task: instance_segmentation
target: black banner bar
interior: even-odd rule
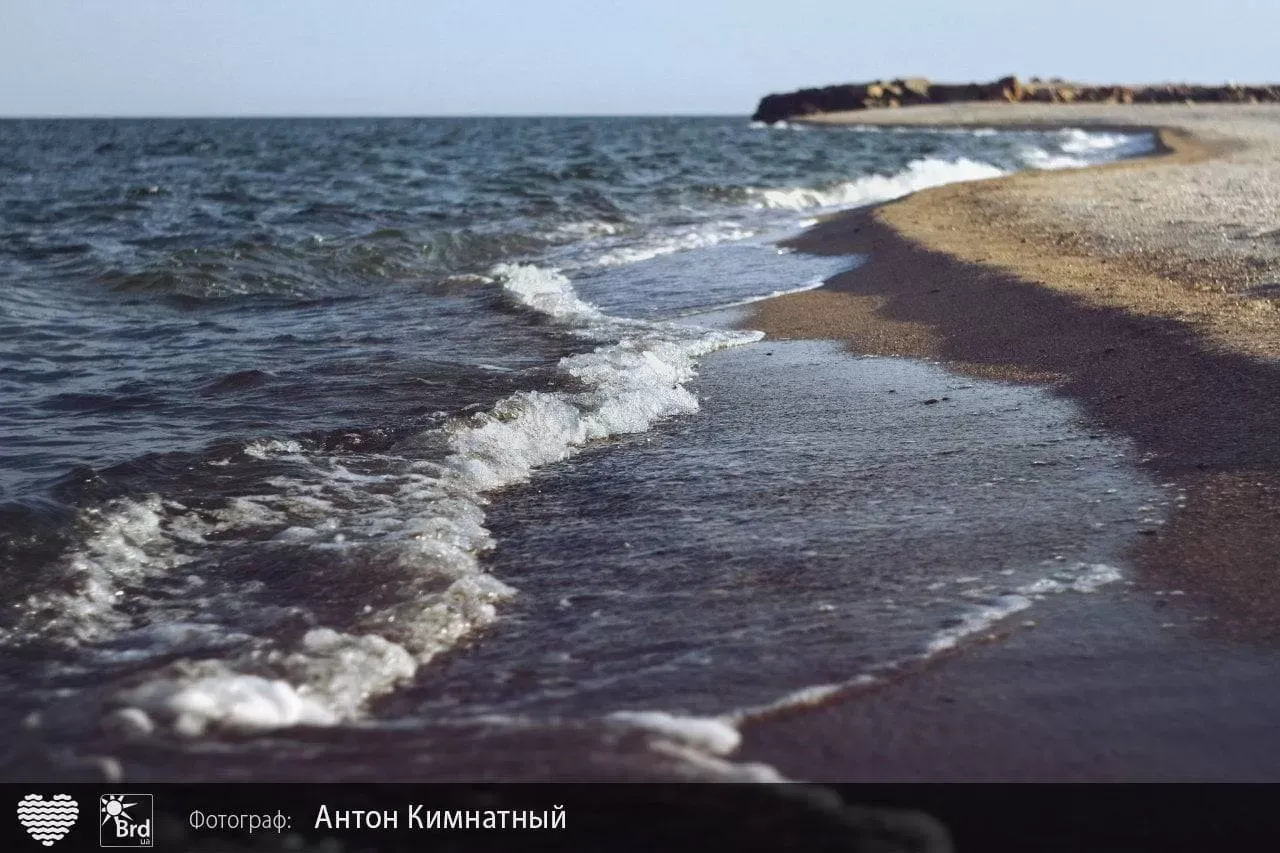
[[[79,784],[0,785],[0,798],[8,798],[8,827],[0,837],[6,851],[156,850],[161,851],[279,851],[333,853],[348,851],[594,850],[645,853],[670,850],[853,851],[936,853],[1014,849],[1029,853],[1280,850],[1280,785],[921,785],[487,784],[178,784],[95,785]]]

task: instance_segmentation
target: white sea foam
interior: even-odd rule
[[[702,354],[759,338],[751,333],[716,331],[612,317],[578,296],[566,276],[531,265],[500,265],[476,283],[497,282],[510,300],[597,344],[593,351],[563,359],[558,368],[570,391],[515,393],[492,408],[415,437],[374,471],[361,468],[362,461],[313,451],[294,440],[259,440],[243,447],[251,459],[288,461],[291,474],[271,480],[272,493],[243,496],[199,513],[158,497],[118,501],[86,514],[87,536],[60,562],[60,589],[27,602],[16,633],[87,645],[113,639],[130,654],[169,658],[189,647],[202,650],[133,684],[115,698],[126,713],[192,737],[215,727],[256,730],[293,725],[331,725],[359,717],[369,700],[412,678],[417,669],[497,618],[497,606],[516,592],[484,572],[477,555],[493,545],[483,516],[488,492],[523,481],[538,467],[567,458],[591,440],[647,429],[661,419],[697,410],[698,402],[686,386]],[[337,627],[311,627],[297,640],[286,644],[268,627],[255,631],[234,619],[253,589],[217,590],[217,565],[202,568],[196,558],[230,549],[301,548],[354,574],[373,566],[390,569],[399,594],[369,604],[359,618]],[[867,204],[951,181],[994,177],[1002,170],[976,161],[916,160],[899,175],[866,177],[827,189],[754,190],[758,206],[786,210]],[[948,648],[1052,591],[1087,591],[1110,577],[1099,571],[1066,580],[1052,579],[989,603],[931,641],[930,651]],[[700,726],[639,711],[629,722],[663,730],[682,749],[731,750],[723,721]],[[748,231],[719,226],[657,245],[657,254],[750,236]],[[1122,150],[1132,141],[1120,135],[1105,143],[1088,134],[1069,137],[1061,148],[1075,157]],[[188,571],[189,593],[178,602],[150,601],[150,583]],[[345,580],[337,571],[319,582],[340,590]],[[255,535],[266,526],[280,529],[271,539]],[[413,453],[429,447],[433,462]],[[153,625],[186,626],[164,632]]]
[[[765,784],[775,785],[795,781],[784,776],[771,766],[757,762],[736,762],[678,741],[659,737],[647,745],[649,749],[656,754],[676,759],[686,772],[694,770],[697,778],[707,778],[719,782]]]
[[[659,737],[648,747],[656,752],[679,760],[694,768],[731,781],[786,781],[768,765],[736,763],[729,759],[741,743],[741,726],[752,720],[769,717],[783,711],[822,705],[853,690],[864,689],[881,682],[881,676],[864,673],[839,683],[814,685],[794,690],[768,703],[735,710],[717,717],[690,717],[659,711],[617,711],[606,716],[609,721],[650,732]],[[965,613],[956,624],[938,632],[924,646],[918,655],[888,665],[887,669],[910,663],[923,661],[955,648],[965,640],[988,631],[1000,622],[1032,606],[1047,595],[1066,593],[1091,593],[1123,577],[1117,568],[1104,564],[1077,563],[991,599]]]
[[[802,123],[795,123],[782,120],[770,123],[761,121],[754,121],[750,122],[750,126],[754,129],[771,130],[781,130],[804,131],[809,129],[808,126]]]
[[[598,266],[621,266],[679,252],[707,248],[726,242],[748,239],[757,235],[757,231],[732,222],[713,222],[671,233],[658,232],[653,239],[636,245],[617,247],[606,251],[597,257],[594,262]]]
[[[302,446],[297,440],[260,440],[251,442],[242,449],[245,454],[261,459],[266,458],[270,455],[281,453],[302,453]]]
[[[755,205],[762,208],[794,210],[861,206],[894,199],[925,188],[961,181],[987,179],[1005,174],[1004,170],[989,164],[965,158],[951,160],[924,158],[910,163],[903,171],[890,175],[869,175],[828,188],[810,188],[754,189],[749,192],[757,199]]]
[[[615,235],[624,230],[625,226],[619,223],[600,220],[587,220],[583,221],[561,224],[554,229],[555,234],[577,239]]]
[[[1080,129],[1068,129],[1058,132],[1058,152],[1053,152],[1034,146],[1025,146],[1019,150],[1018,156],[1029,168],[1044,170],[1078,168],[1151,152],[1156,144],[1152,134],[1128,134],[1084,131]]]
[[[6,641],[35,636],[55,638],[70,646],[102,639],[128,622],[117,609],[126,588],[145,584],[151,578],[164,575],[184,563],[186,559],[169,547],[164,524],[167,508],[158,496],[153,495],[137,500],[122,499],[84,512],[81,520],[88,532],[79,548],[68,553],[50,572],[60,578],[55,591],[29,597],[22,607],[22,614],[12,630],[3,633]]]
[[[1001,622],[1031,607],[1046,596],[1067,593],[1089,594],[1121,579],[1123,575],[1117,568],[1104,564],[1075,563],[1049,575],[989,598],[961,615],[955,623],[935,633],[923,646],[919,654],[884,665],[886,670],[912,663],[924,661],[958,647],[965,641],[989,631]],[[721,723],[737,727],[750,720],[773,715],[781,711],[821,705],[853,690],[864,689],[880,682],[883,676],[864,673],[840,683],[815,685],[795,690],[765,704],[739,709],[716,719]],[[658,716],[654,722],[655,729],[665,722]],[[975,580],[967,577],[956,582]]]
[[[823,278],[818,278],[792,288],[776,290],[769,293],[722,304],[715,306],[714,311],[728,310],[787,295],[816,289],[823,286],[827,280]],[[708,313],[707,309],[699,309],[695,314],[704,314]]]
[[[601,322],[606,317],[598,308],[578,297],[567,277],[553,271],[548,271],[533,265],[502,264],[492,269],[492,275],[500,279],[504,290],[519,305],[559,321],[589,325]]]
[[[930,157],[913,161],[903,170],[894,174],[865,176],[829,187],[756,188],[750,191],[757,207],[786,210],[828,209],[861,206],[891,200],[921,190],[950,183],[999,177],[1008,171],[988,163],[968,158],[946,159]],[[1155,139],[1149,134],[1128,134],[1066,129],[1058,133],[1058,142],[1053,151],[1033,145],[1023,146],[1016,154],[1026,168],[1039,169],[1077,168],[1150,152],[1154,149]],[[995,135],[998,131],[992,128],[940,130],[955,135],[982,137]],[[892,128],[890,132],[905,133],[919,132],[912,128]],[[858,132],[886,132],[869,127],[857,127]]]
[[[617,711],[607,715],[606,720],[613,724],[644,731],[653,736],[647,747],[653,752],[676,760],[687,769],[696,771],[698,775],[729,782],[777,783],[790,781],[771,766],[760,763],[746,763],[729,760],[728,756],[735,752],[741,743],[741,735],[735,719],[728,717],[695,717],[678,715],[660,711]]]
[[[660,711],[619,711],[607,715],[609,720],[661,734],[669,739],[711,755],[723,756],[735,752],[741,741],[741,735],[731,719],[680,716]]]
[[[841,683],[808,686],[792,691],[766,704],[738,709],[718,717],[687,717],[660,711],[620,711],[607,715],[610,721],[650,731],[662,737],[650,748],[726,778],[745,780],[761,775],[756,781],[764,781],[776,771],[764,765],[743,765],[725,760],[737,750],[741,740],[740,726],[749,721],[774,715],[782,711],[821,705],[853,690],[866,688],[881,682],[875,674],[863,673]],[[988,600],[963,615],[956,624],[940,631],[927,641],[918,656],[898,661],[895,665],[922,661],[956,648],[966,640],[986,632],[1018,612],[1028,609],[1045,596],[1066,593],[1091,593],[1122,578],[1120,570],[1105,564],[1077,563]]]
[[[593,440],[646,430],[662,418],[696,411],[699,403],[687,387],[700,355],[758,339],[761,335],[611,317],[577,296],[568,278],[555,271],[528,265],[500,265],[490,272],[512,303],[546,317],[596,344],[594,350],[562,359],[557,368],[568,391],[514,393],[487,411],[461,417],[403,443],[399,455],[383,457],[370,469],[368,460],[309,451],[298,441],[255,441],[242,448],[248,458],[287,461],[289,474],[270,479],[271,493],[240,496],[217,509],[195,512],[157,498],[117,502],[93,519],[94,531],[64,564],[72,592],[58,592],[28,603],[27,633],[42,619],[40,634],[75,643],[109,640],[135,657],[170,657],[188,646],[235,648],[233,652],[187,656],[121,691],[113,704],[129,719],[193,737],[216,727],[250,731],[295,725],[331,725],[357,718],[371,698],[396,688],[433,657],[497,618],[497,605],[516,592],[484,572],[477,556],[494,543],[483,523],[487,492],[524,481],[538,467],[567,458]],[[254,585],[218,590],[217,563],[193,571],[181,602],[158,602],[142,616],[128,615],[121,603],[145,601],[147,583],[195,560],[187,552],[210,556],[230,547],[264,551],[253,559],[272,559],[268,549],[304,547],[314,555],[321,604],[325,585],[341,587],[344,574],[378,568],[389,573],[395,592],[369,602],[354,623],[309,629],[295,644],[282,641],[270,627],[252,633],[235,614],[252,613]],[[203,614],[195,632],[155,632],[147,623],[179,624],[178,611]],[[252,534],[266,527],[282,528],[268,540]],[[305,609],[306,590],[290,606]],[[414,451],[430,449],[432,462]],[[212,614],[233,614],[220,624]]]
[[[415,659],[405,648],[374,635],[352,636],[328,629],[315,629],[306,634],[297,650],[269,652],[271,668],[284,671],[286,678],[270,678],[237,670],[235,662],[208,660],[174,666],[166,676],[151,680],[120,695],[117,699],[132,710],[152,714],[178,734],[194,738],[213,726],[251,731],[298,725],[327,726],[358,716],[367,699],[412,676],[416,669]]]
[[[1079,563],[1044,578],[1031,582],[985,602],[964,615],[957,624],[938,632],[926,645],[926,652],[932,655],[954,648],[967,639],[989,630],[998,623],[1023,610],[1030,608],[1036,600],[1046,595],[1068,592],[1091,593],[1122,578],[1119,570],[1108,565]]]
[[[813,187],[748,188],[749,207],[772,211],[820,211],[859,206],[891,200],[927,188],[955,182],[986,179],[1007,174],[1007,170],[977,159],[930,157],[911,162],[902,171],[887,175],[867,175],[834,185]],[[619,267],[675,253],[701,249],[758,236],[762,231],[735,220],[721,220],[674,228],[656,228],[644,234],[614,239],[621,229],[610,223],[577,223],[559,227],[556,231],[585,238],[594,252],[584,261],[588,266]],[[1020,167],[1034,169],[1075,168],[1151,151],[1155,140],[1150,134],[1126,134],[1067,129],[1057,133],[1058,142],[1045,148],[1027,144],[1014,152]],[[933,129],[936,134],[976,138],[990,137],[1003,132],[994,128]],[[862,133],[918,134],[919,128],[883,128],[860,126],[849,129]],[[809,218],[789,226],[808,227],[816,220]],[[758,127],[787,127],[783,123]]]
[[[785,710],[819,706],[855,688],[868,686],[877,682],[876,678],[868,674],[862,674],[844,682],[834,684],[812,685],[789,692],[766,704],[736,711],[731,717],[737,725],[750,718],[770,715]]]
[[[1126,154],[1141,153],[1153,150],[1155,143],[1154,137],[1148,133],[1127,134],[1085,130],[1076,128],[1059,131],[1060,146],[1063,151],[1074,154],[1092,154],[1105,153],[1113,156],[1118,152]]]

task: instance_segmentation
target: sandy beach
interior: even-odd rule
[[[1060,106],[977,104],[828,114],[813,123],[897,125],[1149,128],[1160,134],[1161,150],[1152,157],[1086,170],[1033,172],[927,190],[896,202],[830,217],[791,242],[802,252],[869,255],[869,262],[815,290],[762,302],[745,323],[776,338],[842,340],[851,352],[934,359],[960,374],[1042,384],[1082,406],[1090,423],[1133,441],[1148,472],[1185,494],[1185,503],[1163,528],[1141,537],[1132,554],[1138,573],[1131,584],[1087,603],[1055,603],[1031,629],[935,663],[928,670],[816,710],[758,722],[747,730],[743,755],[804,779],[1261,779],[1280,777],[1280,745],[1268,730],[1280,706],[1280,664],[1273,647],[1280,630],[1280,331],[1280,109],[1264,106]]]

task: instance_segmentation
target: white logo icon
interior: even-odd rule
[[[78,803],[67,794],[54,795],[51,800],[45,800],[42,795],[29,794],[20,801],[17,808],[18,820],[32,837],[46,847],[50,847],[67,835],[76,822],[78,815]]]
[[[153,843],[154,809],[152,794],[130,794],[105,794],[99,797],[100,817],[100,846],[105,848],[124,847],[151,847]]]

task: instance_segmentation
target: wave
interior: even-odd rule
[[[1071,592],[1082,593],[1093,593],[1103,586],[1120,580],[1121,575],[1118,569],[1105,564],[1078,563],[1043,578],[1031,582],[981,604],[959,619],[956,624],[938,632],[926,645],[926,654],[932,655],[955,648],[966,639],[988,630],[998,623],[1023,610],[1030,608],[1034,602],[1047,595]]]
[[[871,175],[823,188],[752,188],[748,193],[756,200],[753,205],[759,208],[795,210],[862,206],[894,199],[922,189],[960,181],[985,179],[1004,175],[1006,171],[990,164],[966,158],[950,160],[935,158],[923,158],[911,162],[903,171],[890,175]]]
[[[229,247],[207,248],[184,248],[151,257],[130,269],[114,268],[96,274],[97,280],[111,290],[126,294],[149,294],[197,304],[215,304],[248,299],[309,299],[348,295],[367,295],[370,283],[416,282],[426,277],[481,271],[506,258],[526,254],[587,235],[615,233],[606,223],[587,223],[544,231],[461,228],[426,231],[408,231],[385,228],[333,240],[316,236],[296,242],[243,242]]]
[[[701,308],[691,312],[690,316],[739,308],[779,297],[817,289],[825,285],[827,277],[819,277],[791,288],[779,289],[764,294],[747,297],[739,300],[715,304],[709,308]],[[853,264],[849,268],[853,268]]]
[[[1097,131],[1087,131],[1076,127],[1056,132],[1063,152],[1078,154],[1105,154],[1110,156],[1146,153],[1154,150],[1156,142],[1155,137],[1149,133],[1116,133]]]
[[[555,370],[558,391],[518,391],[486,411],[463,416],[405,440],[393,452],[376,458],[334,455],[293,440],[253,442],[242,455],[288,473],[266,480],[267,493],[240,496],[215,509],[196,509],[158,496],[121,500],[85,515],[91,534],[57,566],[57,590],[27,599],[9,642],[43,639],[81,649],[101,667],[151,660],[158,664],[108,699],[115,723],[137,733],[161,729],[195,737],[213,728],[259,730],[292,725],[333,725],[360,717],[369,700],[396,688],[437,655],[497,619],[497,605],[517,592],[486,573],[478,556],[493,545],[483,510],[493,491],[527,480],[536,468],[568,458],[594,440],[647,430],[659,420],[696,411],[699,403],[686,384],[695,376],[697,359],[715,350],[758,340],[760,333],[724,331],[613,317],[580,298],[565,275],[538,266],[503,264],[489,274],[515,308],[537,313],[595,347],[560,360]],[[288,578],[289,603],[282,606],[260,578],[236,578],[233,568],[247,556]]]
[[[695,764],[711,762],[708,766],[726,779],[768,781],[781,779],[770,766],[736,764],[725,760],[739,748],[742,725],[790,711],[822,706],[838,698],[882,683],[887,675],[926,662],[992,630],[1006,620],[1031,607],[1046,596],[1064,594],[1091,594],[1122,579],[1121,571],[1107,564],[1078,563],[980,602],[954,620],[954,624],[935,633],[914,656],[885,663],[873,673],[863,672],[838,683],[814,685],[791,691],[766,704],[733,710],[713,717],[694,717],[649,710],[623,710],[610,713],[607,719],[617,724],[645,730],[668,738],[667,751]]]
[[[912,161],[901,171],[887,175],[870,175],[826,187],[754,188],[747,190],[757,208],[788,210],[826,209],[854,207],[888,201],[921,190],[950,183],[999,177],[1013,171],[973,157],[945,158],[927,157]],[[1078,168],[1149,153],[1155,149],[1156,139],[1148,133],[1130,134],[1066,129],[1056,133],[1047,147],[1025,145],[1016,150],[1017,168],[1044,169]],[[956,129],[947,133],[978,138],[996,136],[996,129]],[[894,128],[895,132],[909,132],[909,129]]]
[[[914,656],[886,663],[873,672],[863,672],[841,683],[814,685],[791,692],[766,705],[737,711],[717,719],[738,725],[749,720],[768,716],[784,710],[822,705],[839,696],[880,683],[884,675],[910,665],[923,663],[950,651],[983,634],[1050,595],[1074,594],[1091,594],[1123,578],[1120,570],[1108,564],[1079,562],[1059,569],[1048,575],[1002,592],[991,593],[954,619],[953,623],[935,632]]]
[[[1043,170],[1078,168],[1150,153],[1155,149],[1156,139],[1150,134],[1131,134],[1088,132],[1078,129],[1069,129],[1057,133],[1057,152],[1034,146],[1026,146],[1018,150],[1018,156],[1028,168]]]
[[[713,247],[721,243],[749,239],[757,235],[758,231],[733,222],[714,222],[698,226],[665,232],[660,231],[646,241],[630,246],[624,246],[607,250],[594,259],[594,265],[605,267],[621,266],[640,262],[673,253]]]
[[[484,509],[497,492],[605,437],[648,430],[656,421],[696,411],[699,403],[687,386],[701,356],[760,336],[614,317],[579,296],[569,279],[551,268],[494,262],[557,242],[617,237],[629,227],[591,219],[534,237],[455,230],[415,246],[406,231],[381,230],[351,240],[173,255],[140,273],[113,280],[116,286],[213,299],[250,294],[324,292],[364,278],[413,279],[427,270],[474,270],[458,287],[497,287],[513,307],[538,315],[585,342],[590,350],[558,361],[546,390],[513,393],[487,410],[455,417],[375,455],[337,452],[293,439],[245,444],[240,462],[272,472],[259,489],[210,508],[158,495],[118,500],[83,514],[81,543],[54,567],[51,587],[24,601],[15,625],[0,632],[10,643],[48,640],[76,650],[88,672],[123,673],[108,697],[114,720],[134,731],[166,730],[193,737],[214,728],[257,730],[293,725],[333,725],[360,718],[371,700],[410,680],[431,660],[497,619],[500,605],[519,592],[486,573],[479,557],[493,545]],[[891,175],[870,175],[824,187],[750,188],[733,206],[792,211],[866,205],[945,183],[995,177],[1007,170],[977,159],[924,158]],[[719,221],[645,236],[650,242],[608,247],[596,265],[619,265],[754,235],[753,229]],[[1063,165],[1136,152],[1149,138],[1064,131],[1059,154],[1031,148]],[[958,638],[984,629],[1021,600],[998,600],[951,632]],[[672,731],[675,724],[649,715],[629,722]],[[240,565],[270,566],[277,578],[237,572]],[[1023,152],[1023,162],[1032,166],[1038,154]]]
[[[783,120],[776,121],[771,123],[756,120],[752,120],[749,125],[752,129],[763,130],[772,130],[805,131],[809,130],[808,124],[791,122]]]

